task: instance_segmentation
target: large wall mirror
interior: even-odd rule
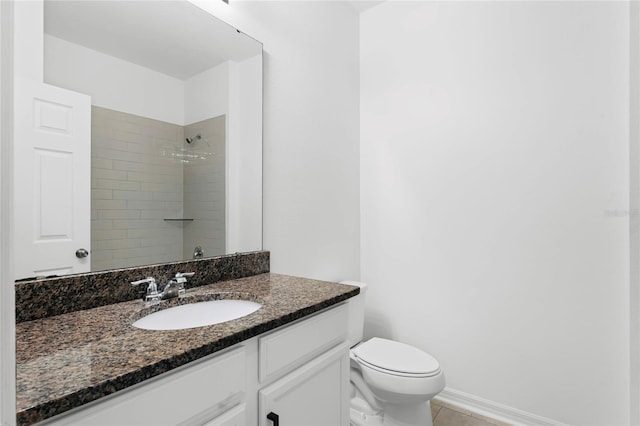
[[[91,100],[91,195],[91,242],[86,262],[95,271],[168,262],[262,249],[261,191],[262,157],[262,44],[187,1],[74,1],[44,0],[44,83],[90,96]],[[63,270],[52,270],[57,275],[76,272]],[[40,275],[52,275],[49,270]]]

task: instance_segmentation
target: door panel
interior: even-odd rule
[[[15,103],[14,166],[15,188],[14,194],[15,250],[15,271],[17,279],[35,276],[86,272],[90,271],[90,256],[82,259],[75,256],[76,250],[83,248],[90,251],[90,220],[91,110],[89,96],[53,86],[17,78],[14,95]]]

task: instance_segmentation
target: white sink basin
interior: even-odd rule
[[[262,305],[254,302],[242,300],[214,300],[182,305],[162,310],[148,315],[134,322],[132,325],[138,328],[150,330],[174,330],[198,327],[216,324],[240,318],[250,314],[258,310]]]

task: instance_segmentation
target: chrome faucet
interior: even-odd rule
[[[137,281],[131,282],[131,285],[136,286],[143,284],[148,284],[146,291],[140,293],[145,301],[146,302],[156,302],[160,300],[159,294],[157,288],[156,280],[152,277],[148,277]]]
[[[186,289],[185,291],[184,285],[187,281],[186,277],[190,277],[194,275],[194,272],[182,273],[179,272],[174,275],[176,276],[167,282],[160,290],[161,299],[167,299],[184,296]]]
[[[146,293],[143,293],[145,302],[151,302],[156,303],[161,300],[184,296],[186,291],[183,284],[187,282],[187,277],[191,277],[195,274],[192,272],[186,273],[182,273],[176,273],[175,277],[168,281],[165,285],[158,287],[154,278],[150,277],[142,280],[131,282],[132,285],[136,286],[141,284],[148,283]]]

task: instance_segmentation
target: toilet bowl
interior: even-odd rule
[[[433,356],[410,345],[391,340],[375,337],[362,343],[364,320],[364,301],[367,285],[363,283],[352,281],[345,281],[341,283],[359,286],[361,294],[349,300],[349,336],[351,347],[350,355],[351,361],[351,405],[350,416],[351,424],[355,426],[364,426],[381,425],[387,426],[432,425],[431,411],[429,401],[445,387],[445,378],[437,360]]]

